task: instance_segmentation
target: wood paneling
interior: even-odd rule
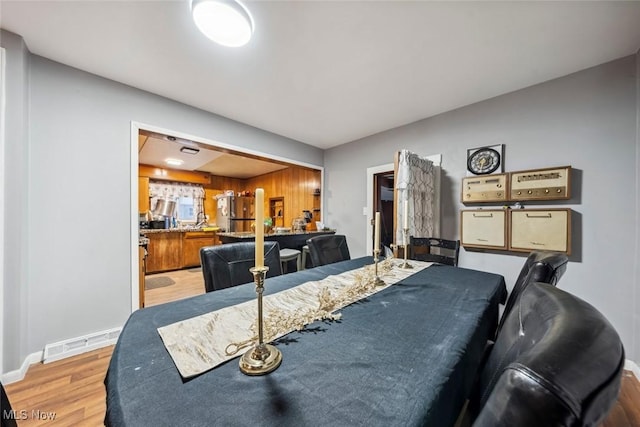
[[[320,181],[320,171],[301,167],[289,167],[289,168],[252,178],[247,180],[247,187],[251,189],[260,188],[264,188],[265,192],[265,212],[269,212],[268,202],[270,198],[284,197],[284,224],[287,228],[291,226],[294,218],[303,217],[303,210],[309,210],[313,215],[311,223],[307,224],[309,230],[315,230],[315,221],[321,221],[320,212],[320,196],[314,195],[314,189],[321,188]]]
[[[210,174],[203,172],[194,172],[163,168],[140,164],[139,167],[139,176],[159,180],[164,180],[178,182],[186,182],[207,185],[210,183]]]
[[[294,166],[271,173],[248,179],[240,179],[199,173],[157,168],[146,165],[139,165],[139,198],[140,210],[148,205],[148,178],[183,182],[202,183],[205,189],[205,199],[204,204],[205,214],[210,216],[209,222],[214,224],[216,215],[216,205],[214,196],[230,189],[236,194],[243,191],[249,191],[254,192],[256,188],[265,188],[265,212],[269,212],[268,202],[270,198],[283,197],[285,206],[284,219],[284,226],[290,227],[294,218],[303,217],[303,211],[308,209],[312,214],[311,222],[307,224],[308,230],[315,230],[315,221],[321,221],[321,195],[313,194],[315,190],[321,188],[321,174],[319,170]],[[147,200],[147,205],[143,205],[143,198]],[[146,188],[146,194],[143,194],[142,187]],[[146,182],[142,180],[146,178]]]

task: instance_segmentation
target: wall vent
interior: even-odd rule
[[[46,345],[44,351],[43,362],[47,363],[100,348],[110,345],[115,344],[121,331],[121,327],[94,333]]]

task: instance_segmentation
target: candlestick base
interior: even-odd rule
[[[242,373],[251,376],[265,375],[277,369],[280,365],[282,361],[282,353],[274,345],[264,344],[259,344],[248,350],[239,360],[239,366]]]
[[[387,284],[378,276],[376,276],[374,280],[374,285],[377,286],[384,286]]]
[[[374,253],[374,265],[375,271],[374,269],[375,274],[374,285],[377,286],[383,286],[387,284],[378,276],[378,265],[380,250],[375,248]]]
[[[414,268],[410,263],[405,260],[399,267],[405,269],[412,269]]]

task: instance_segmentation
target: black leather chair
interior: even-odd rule
[[[350,259],[350,255],[345,235],[322,235],[313,237],[307,240],[307,244],[309,248],[309,253],[313,267],[320,266]]]
[[[520,295],[529,284],[535,282],[544,282],[555,286],[566,270],[568,262],[568,257],[565,253],[537,251],[539,252],[533,252],[528,256],[522,269],[507,300],[498,328],[498,332],[501,329],[506,317],[512,309]]]
[[[200,255],[206,293],[254,281],[253,276],[249,269],[255,265],[255,242],[240,242],[204,247],[200,249]],[[278,242],[266,241],[264,245],[265,254],[264,263],[269,269],[266,278],[282,275],[282,268],[280,258],[280,250]]]
[[[514,308],[508,315],[502,329],[480,374],[478,385],[469,404],[474,427],[596,426],[604,419],[616,401],[620,388],[625,357],[623,346],[617,333],[609,322],[597,309],[575,296],[548,284],[536,282],[524,289]]]
[[[409,249],[408,258],[415,260],[433,262],[454,266],[458,266],[458,261],[460,245],[460,240],[450,240],[437,238],[425,237],[423,238],[410,236]],[[432,248],[440,248],[441,252],[439,254],[431,253]],[[420,252],[420,248],[424,248],[424,252]]]
[[[17,415],[13,412],[9,399],[1,382],[0,384],[0,406],[1,414],[0,418],[2,427],[16,427],[17,425],[16,419]]]

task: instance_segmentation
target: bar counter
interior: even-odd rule
[[[285,248],[296,249],[302,251],[302,247],[306,244],[307,239],[317,236],[335,234],[337,230],[324,230],[320,231],[293,232],[275,233],[269,233],[264,235],[265,241],[277,241],[279,244],[281,249]],[[217,234],[221,243],[230,243],[251,241],[255,241],[255,234],[252,232],[219,232]]]

